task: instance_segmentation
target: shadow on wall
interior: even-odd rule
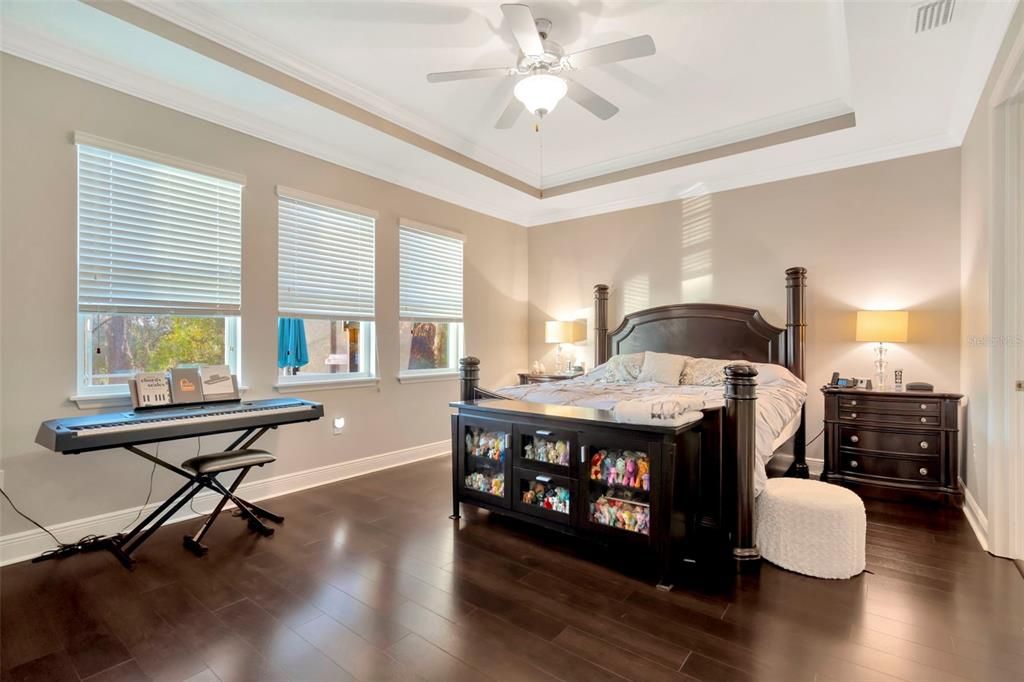
[[[680,200],[681,226],[680,302],[702,302],[710,299],[713,280],[712,217],[712,194],[702,194]]]

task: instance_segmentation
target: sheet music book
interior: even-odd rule
[[[238,397],[236,383],[228,365],[203,366],[199,371],[202,381],[202,389],[204,400],[208,401],[219,400],[227,400]]]
[[[153,407],[170,404],[171,399],[170,388],[166,373],[162,372],[151,372],[147,373],[138,373],[130,386],[134,407]]]
[[[204,400],[200,370],[196,368],[173,368],[171,372],[171,396],[175,404],[184,404],[200,402]]]

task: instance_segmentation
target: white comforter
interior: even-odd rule
[[[610,410],[620,401],[643,399],[669,399],[682,395],[703,395],[708,408],[724,405],[724,388],[720,386],[672,386],[654,383],[606,383],[585,376],[566,381],[510,386],[495,391],[508,398],[539,403],[579,406]],[[799,412],[806,399],[806,385],[793,376],[792,380],[774,382],[768,385],[757,385],[756,457],[759,465],[755,471],[755,491],[758,495],[767,481],[766,466],[776,449],[792,436],[799,423]]]

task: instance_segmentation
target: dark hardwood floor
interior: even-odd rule
[[[469,509],[460,523],[450,522],[449,461],[443,457],[278,498],[266,504],[289,517],[272,538],[257,538],[240,520],[224,516],[209,535],[210,555],[200,560],[182,550],[180,536],[198,522],[165,527],[140,551],[137,569],[128,573],[107,553],[84,554],[61,561],[4,567],[1,573],[0,668],[3,680],[484,680],[896,680],[1024,680],[1024,582],[1012,562],[994,559],[982,551],[960,511],[869,502],[868,573],[848,581],[819,581],[764,565],[759,575],[679,586],[671,594],[582,558],[558,540]]]

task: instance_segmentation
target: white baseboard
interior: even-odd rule
[[[976,535],[983,549],[987,552],[989,551],[988,534],[988,522],[986,516],[969,490],[961,479],[960,484],[961,488],[964,492],[964,499],[965,503],[963,508],[964,514]]]
[[[243,498],[255,501],[275,497],[338,481],[451,453],[450,442],[440,441],[419,446],[278,476],[243,484],[238,491]],[[106,535],[117,533],[139,515],[140,506],[50,526],[50,530],[62,541],[73,542],[87,535]],[[41,530],[35,529],[0,537],[0,566],[30,559],[54,547],[52,539]],[[208,491],[195,496],[193,505],[199,514],[193,513],[187,506],[172,518],[169,523],[184,521],[209,512],[220,497]],[[162,501],[149,504],[142,511],[142,516],[159,506]]]

